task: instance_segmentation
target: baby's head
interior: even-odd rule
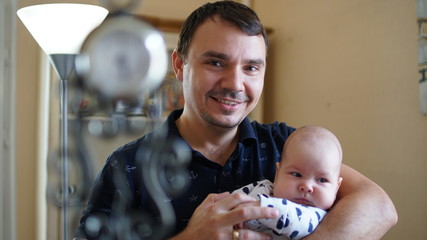
[[[337,192],[342,181],[340,175],[340,171],[342,159],[342,149],[339,141],[335,135],[327,129],[317,126],[306,126],[299,128],[290,135],[283,148],[281,162],[277,164],[273,193],[274,197],[283,198],[305,205],[317,207],[325,210],[330,208],[333,204],[335,200]]]

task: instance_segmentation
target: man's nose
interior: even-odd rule
[[[222,88],[228,89],[235,92],[243,91],[244,87],[244,73],[237,67],[233,67],[229,69],[228,69],[227,73],[221,84],[222,86]]]

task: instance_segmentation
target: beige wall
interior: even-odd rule
[[[16,99],[16,174],[17,197],[16,209],[17,217],[17,240],[31,239],[35,239],[35,222],[36,176],[36,129],[37,123],[36,106],[38,97],[36,89],[38,89],[38,49],[36,44],[20,22],[17,25],[17,48]]]
[[[383,187],[390,195],[396,206],[400,217],[398,225],[388,233],[384,239],[427,239],[427,192],[427,116],[418,112],[418,84],[417,27],[415,12],[415,1],[389,0],[369,0],[347,1],[335,0],[313,1],[271,0],[267,4],[263,1],[255,1],[255,8],[266,25],[276,30],[272,38],[271,61],[269,77],[266,81],[266,89],[272,97],[265,100],[267,112],[266,121],[278,120],[287,122],[294,127],[306,124],[318,124],[330,128],[341,140],[344,150],[344,162],[363,173]]]
[[[417,31],[414,0],[364,0],[352,1],[330,0],[319,1],[267,0],[254,0],[254,7],[266,25],[274,29],[266,86],[269,97],[264,100],[265,122],[277,120],[284,121],[295,127],[306,124],[318,124],[327,127],[336,133],[344,147],[344,162],[360,171],[379,184],[388,192],[395,203],[400,217],[399,222],[383,239],[393,240],[402,239],[427,239],[427,203],[427,146],[427,117],[418,113],[418,102]],[[39,56],[38,47],[18,19],[17,80],[16,140],[18,144],[17,151],[17,201],[18,240],[36,239],[36,232],[36,162],[37,116],[36,105],[39,98],[37,94],[39,68],[38,64]],[[162,17],[182,19],[204,1],[188,0],[173,1],[145,0],[135,12]],[[22,6],[37,3],[20,0],[17,5]]]

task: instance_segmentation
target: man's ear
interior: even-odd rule
[[[172,61],[173,69],[175,73],[176,79],[182,82],[183,78],[183,72],[184,62],[180,55],[178,53],[176,49],[175,49],[172,54]]]

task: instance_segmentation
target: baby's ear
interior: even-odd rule
[[[279,162],[276,162],[276,170],[274,182],[276,182],[276,178],[277,179],[279,174],[280,164]]]
[[[337,190],[337,192],[343,180],[343,178],[341,177],[338,178]]]

